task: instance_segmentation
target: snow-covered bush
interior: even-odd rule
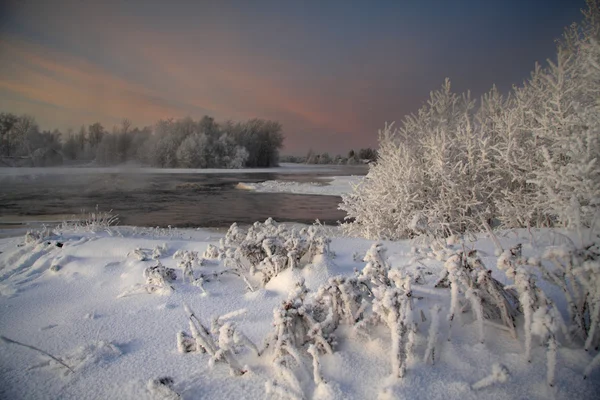
[[[318,354],[323,353],[331,354],[336,343],[333,331],[337,326],[332,323],[330,315],[326,315],[323,324],[315,319],[316,315],[324,316],[318,305],[314,307],[307,299],[308,290],[304,284],[304,280],[300,280],[289,294],[288,299],[273,311],[273,321],[274,329],[265,341],[265,350],[272,358],[278,377],[279,382],[269,383],[268,391],[279,391],[295,398],[303,398],[301,385],[293,372],[295,368],[305,369],[301,348],[304,349],[313,358],[313,371],[315,384],[322,383],[322,376],[319,369]]]
[[[245,231],[234,222],[229,229],[224,239],[221,240],[220,248],[207,248],[206,254],[214,258],[223,258],[225,266],[229,268],[245,280],[248,286],[253,288],[249,281],[252,276],[259,275],[263,285],[285,269],[302,267],[301,261],[308,263],[312,262],[316,255],[332,256],[329,246],[330,240],[325,234],[321,224],[316,224],[298,231],[294,229],[288,230],[285,224],[278,224],[270,217],[264,223],[256,222]]]
[[[375,243],[365,256],[366,266],[354,277],[332,277],[314,293],[309,293],[302,280],[298,282],[295,288],[291,291],[287,300],[274,310],[274,331],[268,336],[265,347],[272,354],[282,380],[275,386],[290,393],[298,393],[299,385],[294,375],[294,366],[304,366],[302,354],[306,353],[311,355],[313,368],[313,376],[316,386],[324,381],[320,370],[319,354],[332,354],[337,343],[336,332],[341,323],[348,326],[360,337],[368,337],[371,329],[379,324],[389,328],[392,345],[391,358],[392,376],[399,378],[404,376],[406,369],[406,362],[412,355],[415,345],[418,325],[413,317],[414,306],[412,300],[411,279],[409,275],[403,276],[400,271],[391,269],[385,257],[385,249],[381,244]]]
[[[241,375],[247,372],[240,364],[235,355],[238,347],[246,347],[252,350],[257,356],[261,356],[256,345],[245,336],[230,319],[244,313],[245,310],[230,313],[213,319],[210,330],[204,325],[196,314],[190,309],[188,305],[184,305],[185,310],[188,317],[191,336],[183,331],[178,332],[177,337],[177,345],[178,351],[182,353],[195,352],[208,353],[211,357],[209,361],[209,366],[213,367],[216,361],[223,361],[228,364],[232,375]]]
[[[47,240],[53,236],[50,230],[47,226],[43,225],[41,229],[27,231],[24,237],[24,244],[27,245],[37,244]]]
[[[176,279],[176,273],[174,269],[165,267],[161,262],[157,260],[156,265],[148,267],[144,270],[143,275],[146,281],[146,289],[151,293],[156,291],[168,289],[173,290],[174,288],[169,284]]]
[[[566,300],[571,324],[570,332],[585,340],[585,349],[589,350],[598,347],[600,335],[600,243],[592,243],[582,247],[571,246],[551,247],[543,255],[543,259],[548,262],[536,264],[540,269],[545,280],[558,286],[562,291]]]
[[[581,24],[575,24],[565,30],[562,40],[558,41],[556,61],[549,60],[546,67],[536,66],[529,79],[505,98],[494,88],[482,98],[478,108],[468,94],[458,95],[450,92],[450,81],[446,81],[440,90],[432,92],[428,101],[416,114],[405,117],[398,129],[389,124],[379,133],[378,161],[370,165],[369,173],[343,200],[339,207],[348,213],[344,227],[347,232],[373,239],[385,238],[390,239],[406,238],[425,233],[447,236],[453,233],[480,229],[482,219],[492,224],[500,221],[505,227],[560,226],[571,228],[590,227],[600,211],[600,103],[597,96],[600,91],[600,1],[588,0],[588,9]]]
[[[500,320],[505,328],[516,338],[515,324],[514,320],[518,312],[519,303],[517,295],[491,276],[491,271],[487,270],[475,251],[460,251],[447,259],[444,265],[445,269],[444,275],[434,286],[439,288],[450,287],[451,297],[448,318],[451,327],[456,316],[461,314],[469,307],[477,321],[480,342],[484,343],[484,320]],[[461,293],[465,296],[466,304],[461,304]]]
[[[369,173],[350,195],[344,196],[340,208],[348,213],[347,218],[354,221],[344,224],[346,231],[373,239],[384,238],[392,239],[408,237],[427,232],[444,235],[479,227],[481,217],[488,219],[491,215],[490,203],[497,187],[496,180],[488,171],[491,162],[489,155],[491,142],[481,131],[476,129],[473,119],[474,102],[467,96],[460,96],[451,92],[450,81],[446,80],[441,90],[432,92],[429,101],[414,115],[406,117],[400,129],[394,129],[393,125],[386,125],[379,137],[380,144],[378,162],[370,166]]]
[[[187,278],[191,284],[195,281],[194,274],[194,267],[203,265],[203,259],[198,257],[198,253],[194,251],[189,251],[179,250],[173,254],[173,259],[179,259],[178,263],[178,267],[182,269],[184,280]]]
[[[383,286],[374,289],[373,312],[390,330],[392,346],[391,351],[392,377],[403,378],[406,372],[406,366],[407,360],[411,357],[415,343],[416,337],[417,326],[413,316],[412,294],[409,287],[405,289]]]

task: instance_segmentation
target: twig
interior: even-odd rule
[[[11,339],[6,337],[7,336],[0,335],[0,339],[8,343],[10,343],[22,346],[39,352],[47,356],[56,361],[73,373],[75,373],[75,371],[70,367],[62,361],[56,357],[50,354],[45,351],[38,348],[34,346],[22,343]]]

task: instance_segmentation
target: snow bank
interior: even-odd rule
[[[235,355],[246,373],[233,377],[225,363],[215,363],[211,369],[208,354],[178,352],[176,340],[179,330],[187,330],[188,320],[183,305],[188,304],[201,320],[210,323],[211,318],[245,308],[245,312],[230,319],[260,349],[264,340],[273,329],[273,310],[281,305],[300,278],[312,292],[334,275],[354,276],[354,270],[366,266],[361,258],[373,244],[369,240],[335,237],[330,244],[335,257],[327,262],[317,262],[300,270],[288,269],[254,292],[248,292],[243,280],[226,274],[204,283],[208,296],[197,286],[183,279],[183,272],[173,255],[180,250],[203,254],[209,244],[217,246],[223,235],[205,231],[155,232],[116,228],[112,237],[106,233],[73,232],[35,244],[24,244],[21,238],[0,239],[0,335],[37,347],[57,357],[73,369],[73,373],[41,353],[9,343],[0,343],[0,398],[63,399],[100,398],[139,399],[176,398],[178,392],[182,399],[273,398],[281,387],[274,384],[277,371],[268,355],[257,356],[247,349],[239,349]],[[414,250],[414,242],[384,242],[391,267],[423,273],[424,284],[412,286],[415,304],[419,309],[436,310],[437,304],[444,306],[436,322],[439,333],[436,339],[434,365],[425,358],[432,313],[417,314],[421,328],[404,379],[391,379],[389,329],[374,330],[368,338],[359,338],[340,327],[337,346],[333,354],[323,354],[319,358],[323,382],[313,385],[311,359],[295,371],[306,398],[334,399],[395,398],[434,399],[524,398],[531,399],[574,399],[595,398],[600,388],[600,370],[592,371],[588,379],[583,380],[584,369],[597,352],[586,352],[579,346],[560,346],[557,352],[557,370],[554,388],[546,385],[546,351],[534,338],[530,364],[524,359],[523,340],[514,340],[509,333],[491,326],[485,326],[485,343],[480,343],[477,321],[468,313],[459,314],[452,327],[451,342],[448,338],[447,304],[450,300],[450,290],[433,288],[445,264]],[[151,259],[144,261],[127,254],[138,248],[153,254],[152,249],[165,249],[155,255],[166,268],[175,268],[177,276],[171,294],[159,295],[145,291],[119,298],[122,293],[144,283],[143,271],[157,261]],[[501,281],[504,273],[497,270],[493,242],[481,237],[468,245],[482,252],[483,261]],[[549,231],[535,233],[534,245],[525,245],[523,252],[532,257],[544,253]],[[507,248],[517,242],[529,242],[530,233],[517,231],[499,238]],[[224,268],[222,261],[212,260],[194,268],[208,275]],[[561,310],[566,309],[559,290],[555,290],[557,304]],[[461,249],[458,243],[449,247],[449,251]]]

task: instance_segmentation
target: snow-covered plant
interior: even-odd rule
[[[587,378],[591,373],[594,369],[600,366],[600,353],[597,353],[596,355],[584,370],[584,379],[588,379]]]
[[[478,229],[482,218],[491,223],[499,221],[506,227],[562,226],[574,229],[591,226],[600,209],[600,78],[600,0],[588,0],[588,9],[583,12],[583,22],[569,26],[557,44],[557,55],[544,66],[536,65],[527,81],[516,87],[504,98],[495,87],[483,96],[477,107],[468,92],[460,96],[451,92],[448,79],[439,90],[431,93],[428,102],[415,114],[406,116],[398,129],[386,124],[379,134],[378,161],[370,164],[367,176],[353,188],[353,192],[342,197],[341,209],[347,212],[344,231],[371,239],[399,239],[425,234],[440,236]]]
[[[27,231],[24,238],[24,242],[26,245],[39,243],[51,237],[51,232],[47,226],[43,225],[41,229]]]
[[[498,258],[497,265],[499,269],[505,271],[506,276],[515,282],[509,287],[514,289],[518,292],[520,306],[524,317],[525,351],[526,361],[531,362],[531,344],[533,336],[538,336],[541,342],[546,345],[547,361],[547,383],[553,387],[556,365],[556,359],[558,343],[557,336],[561,330],[565,335],[569,334],[559,312],[554,304],[536,284],[535,276],[526,269],[523,264],[524,259],[521,254],[521,246],[506,251]]]
[[[491,271],[487,270],[475,251],[459,251],[444,262],[445,272],[442,278],[436,283],[435,287],[450,287],[451,293],[451,299],[448,317],[450,324],[450,332],[454,318],[466,309],[470,308],[476,320],[479,333],[479,340],[483,343],[485,334],[483,325],[489,320],[501,320],[502,326],[506,329],[516,338],[514,319],[518,312],[517,308],[519,303],[515,294],[491,276]],[[461,305],[461,292],[467,301],[465,305]]]
[[[359,275],[362,281],[370,281],[372,284],[390,286],[390,281],[388,277],[388,273],[390,270],[390,266],[386,259],[386,249],[381,243],[374,243],[367,252],[363,260],[367,263]]]
[[[260,356],[258,349],[239,329],[230,319],[236,316],[243,314],[245,310],[237,311],[218,317],[212,319],[210,330],[206,327],[192,310],[185,303],[184,308],[189,319],[189,325],[191,332],[191,336],[182,331],[178,332],[177,337],[177,347],[180,353],[195,352],[206,352],[211,356],[209,360],[209,366],[213,367],[216,361],[223,361],[228,364],[232,375],[241,375],[247,372],[240,364],[235,355],[240,347],[246,347],[252,350],[258,356]]]
[[[271,217],[263,223],[256,222],[245,231],[236,224],[232,224],[225,237],[221,242],[219,250],[210,248],[213,257],[218,252],[219,258],[225,259],[225,265],[235,271],[245,279],[247,285],[252,288],[249,277],[257,273],[261,278],[261,283],[265,284],[282,271],[289,268],[300,268],[302,258],[311,263],[316,256],[332,257],[333,254],[329,248],[330,239],[325,235],[321,225],[316,224],[308,228],[298,231],[294,229],[290,230],[283,224],[278,224]]]
[[[547,367],[547,382],[549,386],[554,386],[557,361],[557,354],[558,342],[556,337],[559,332],[563,322],[559,312],[553,304],[539,307],[533,314],[531,329],[532,333],[541,339],[539,340],[546,345]]]
[[[160,290],[166,289],[175,290],[169,283],[176,280],[176,274],[174,269],[165,267],[158,259],[155,265],[148,267],[143,271],[143,275],[146,281],[146,287],[147,291],[151,293]]]
[[[128,253],[127,256],[130,256],[136,258],[140,261],[146,261],[150,259],[150,251],[147,249],[140,248],[136,248]]]
[[[391,353],[392,377],[403,378],[407,367],[407,362],[412,356],[416,338],[417,326],[414,320],[413,315],[412,292],[409,287],[405,289],[381,286],[373,289],[375,298],[373,301],[373,313],[390,329],[392,346]]]
[[[308,290],[305,285],[303,278],[296,283],[295,288],[289,293],[288,298],[278,307],[273,311],[274,319],[275,332],[267,338],[265,347],[270,349],[274,359],[290,355],[290,351],[296,351],[292,349],[301,347],[309,343],[316,345],[318,350],[325,353],[333,353],[332,347],[335,342],[335,337],[318,322],[313,317],[313,305],[305,301]]]
[[[316,320],[320,321],[322,327],[329,332],[333,332],[341,322],[349,326],[353,326],[363,319],[363,313],[370,303],[368,297],[371,293],[370,289],[357,278],[337,276],[332,278],[325,284],[319,287],[316,293],[314,301],[315,305],[314,310]]]
[[[211,244],[208,244],[207,248],[204,252],[202,256],[203,258],[213,260],[218,259],[220,256],[219,248]]]
[[[183,277],[188,279],[192,284],[195,280],[194,275],[194,267],[203,265],[203,259],[198,257],[198,253],[194,251],[186,251],[179,249],[173,256],[174,259],[179,259],[178,263],[178,267],[183,270]]]
[[[318,309],[321,304],[313,304],[306,298],[309,292],[301,278],[289,294],[288,299],[273,311],[273,319],[274,331],[265,339],[265,349],[272,357],[280,382],[274,384],[284,391],[302,397],[302,390],[293,371],[295,367],[305,368],[301,349],[307,352],[331,354],[336,343],[333,331],[335,327],[330,321],[332,317]],[[313,365],[315,373],[315,382],[323,379],[314,363],[318,363],[318,359],[313,355]],[[318,322],[317,318],[325,318],[325,322]]]
[[[600,244],[594,243],[579,248],[572,246],[551,247],[541,257],[551,263],[537,263],[545,280],[554,284],[561,288],[566,300],[571,324],[570,330],[585,340],[585,349],[588,350],[598,346],[599,341],[600,317]]]
[[[64,361],[37,347],[30,345],[14,340],[0,334],[0,341],[9,344],[13,344],[27,348],[41,353],[46,356],[55,361],[66,368],[66,369],[72,373],[76,372],[68,365]]]
[[[157,260],[164,256],[168,250],[168,247],[166,243],[163,243],[163,244],[155,246],[155,247],[152,251],[152,259]]]
[[[441,310],[440,306],[436,304],[432,307],[430,311],[431,317],[431,322],[429,328],[428,334],[427,347],[425,352],[424,361],[427,362],[431,361],[432,364],[435,364],[436,356],[436,350],[440,328],[439,323],[440,322],[439,315]]]
[[[446,80],[440,90],[432,92],[428,101],[416,114],[405,117],[399,129],[394,129],[393,125],[386,125],[379,135],[378,161],[370,166],[368,175],[354,189],[353,193],[342,197],[343,203],[339,207],[348,213],[346,218],[353,221],[344,224],[345,231],[373,239],[392,239],[405,238],[425,233],[443,236],[478,227],[480,215],[488,218],[492,216],[491,200],[497,188],[497,178],[489,174],[491,141],[489,136],[477,128],[473,120],[474,103],[467,93],[461,96],[450,92],[450,81]]]
[[[94,211],[91,212],[82,218],[81,224],[84,228],[90,232],[94,232],[105,231],[112,235],[112,227],[118,224],[119,220],[118,216],[112,213],[112,210],[108,211],[100,211],[98,205],[97,205]]]
[[[150,380],[147,385],[148,391],[152,394],[153,398],[164,400],[176,400],[181,399],[181,395],[175,391],[174,387],[174,382],[173,378],[169,377],[161,377],[159,378]]]

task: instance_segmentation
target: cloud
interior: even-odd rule
[[[5,38],[0,41],[0,51],[2,62],[0,66],[0,88],[7,99],[20,99],[20,105],[25,100],[41,103],[71,111],[75,114],[94,115],[100,119],[118,120],[127,116],[145,123],[160,118],[183,115],[182,110],[171,105],[167,99],[144,86],[123,79],[99,67],[73,55],[48,50],[36,45],[14,38]]]

